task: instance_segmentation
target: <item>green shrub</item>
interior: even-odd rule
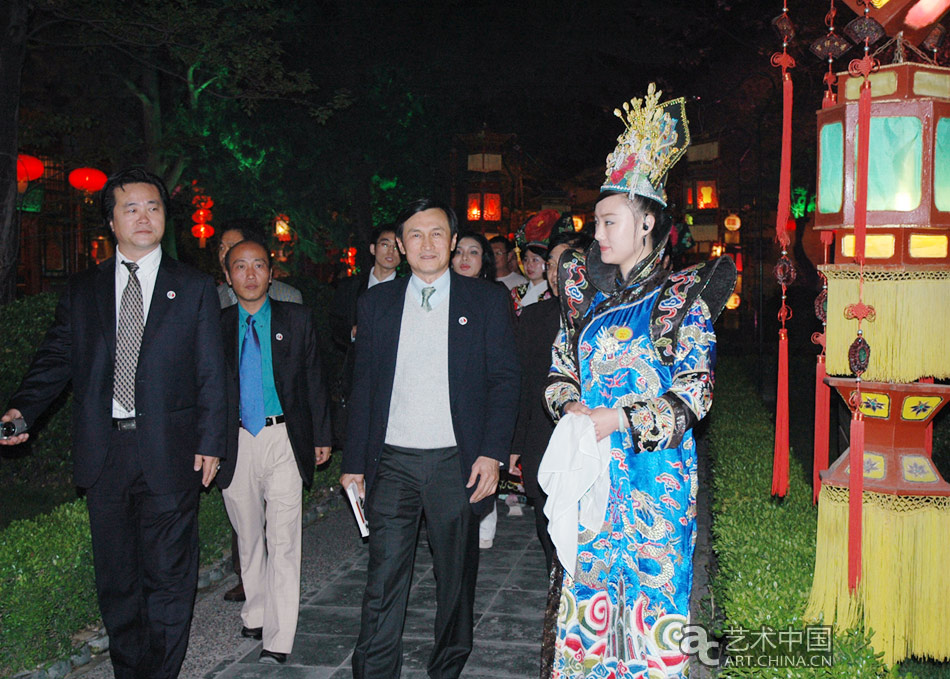
[[[0,407],[4,408],[26,371],[35,352],[53,321],[58,295],[51,293],[43,293],[24,298],[3,306],[3,320],[0,324]],[[35,477],[45,472],[51,466],[61,470],[69,470],[71,432],[70,428],[71,396],[67,390],[48,410],[38,422],[31,423],[31,440],[26,444],[32,446],[34,466],[27,473]]]
[[[7,676],[20,669],[63,654],[70,649],[70,636],[99,618],[95,592],[88,517],[84,499],[59,506],[48,514],[32,519],[12,522],[0,535],[0,675]]]
[[[789,495],[781,501],[770,497],[774,429],[772,421],[747,378],[740,359],[723,357],[717,370],[715,402],[708,429],[712,461],[713,523],[713,544],[718,560],[718,572],[713,583],[713,593],[725,617],[723,629],[758,629],[764,625],[777,629],[804,630],[802,617],[811,585],[814,563],[817,510],[812,504],[812,490],[800,463],[791,455]],[[834,638],[834,665],[826,669],[725,667],[721,677],[839,677],[843,679],[896,676],[896,670],[888,670],[876,656],[863,632],[840,632]]]

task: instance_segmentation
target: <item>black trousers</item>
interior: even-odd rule
[[[400,676],[402,661],[402,637],[416,545],[423,514],[432,551],[436,586],[435,644],[426,669],[431,679],[457,679],[472,649],[473,633],[473,608],[478,562],[478,517],[473,513],[462,481],[457,448],[420,450],[384,446],[378,471],[367,500],[366,514],[370,529],[368,574],[362,609],[361,631],[352,658],[354,679],[396,679]]]
[[[197,583],[198,563],[197,521],[198,489],[168,494],[154,494],[143,479],[134,432],[113,432],[107,461],[102,475],[87,492],[97,593],[101,614],[110,639],[110,654],[116,679],[173,679],[178,676],[187,646]]]
[[[546,569],[550,573],[554,557],[555,548],[548,532],[548,520],[543,511],[547,500],[547,495],[539,490],[539,496],[533,499],[536,525],[536,531],[544,553]]]

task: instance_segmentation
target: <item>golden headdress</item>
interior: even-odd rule
[[[658,104],[662,91],[657,90],[655,84],[651,82],[644,99],[636,98],[623,104],[623,111],[615,109],[614,113],[625,122],[626,129],[618,138],[618,145],[606,160],[606,180],[600,191],[617,190],[650,198],[666,206],[664,187],[668,171],[686,151],[690,141],[684,97]]]

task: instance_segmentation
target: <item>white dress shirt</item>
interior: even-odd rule
[[[162,251],[161,247],[157,247],[152,251],[135,262],[140,266],[136,273],[142,291],[143,307],[143,322],[147,324],[149,310],[157,276],[157,272],[161,261]],[[115,320],[116,334],[118,334],[119,312],[123,293],[128,283],[130,275],[129,269],[122,262],[133,261],[123,255],[120,249],[116,247],[115,286]],[[133,417],[136,413],[125,410],[117,401],[113,399],[113,417],[119,419]]]
[[[369,289],[380,283],[391,281],[396,279],[396,271],[394,270],[386,277],[381,280],[376,278],[374,271],[374,268],[372,268],[369,274],[367,286],[367,289]]]
[[[416,275],[412,274],[406,293],[407,297],[414,296],[419,306],[422,304],[422,290],[426,287],[434,287],[435,291],[429,298],[429,305],[433,310],[443,301],[448,299],[450,290],[450,283],[451,277],[448,268],[440,277],[431,283],[427,283]]]

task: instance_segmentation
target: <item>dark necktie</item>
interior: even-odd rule
[[[114,374],[114,399],[127,411],[134,412],[135,402],[135,380],[138,360],[144,328],[143,296],[140,282],[136,275],[139,265],[133,262],[126,261],[122,263],[129,269],[129,280],[121,296],[116,344],[116,358]]]
[[[422,296],[422,309],[426,311],[431,311],[432,309],[429,300],[434,292],[435,292],[437,288],[429,286],[430,287],[425,287],[421,290]]]
[[[255,437],[265,424],[264,400],[262,372],[262,358],[260,342],[254,324],[255,320],[251,315],[247,320],[248,326],[242,343],[239,372],[240,384],[241,425]]]

